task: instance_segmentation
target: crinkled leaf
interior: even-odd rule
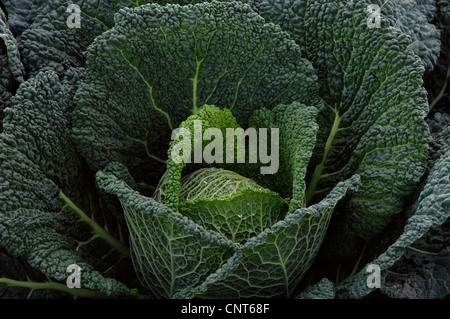
[[[360,239],[367,240],[379,233],[402,209],[403,199],[411,193],[423,174],[426,167],[428,132],[424,119],[428,110],[426,92],[422,86],[423,64],[410,48],[412,40],[397,29],[388,27],[385,22],[380,28],[368,28],[367,1],[303,0],[249,0],[244,2],[250,4],[253,9],[268,21],[276,23],[293,36],[304,54],[313,64],[318,74],[321,93],[328,107],[319,108],[318,124],[320,128],[314,153],[309,169],[307,202],[312,203],[321,199],[337,182],[355,174],[360,174],[363,185],[349,202],[346,210],[332,228],[338,234],[331,242],[341,245],[335,249],[338,254],[347,255],[357,251]],[[424,9],[425,15],[429,17],[429,9]]]
[[[407,46],[421,58],[427,71],[431,71],[436,64],[440,54],[441,43],[440,38],[441,34],[441,30],[432,22],[436,14],[436,0],[393,0],[389,1],[381,0],[366,0],[368,5],[379,5],[382,17],[388,21],[388,25],[398,29],[410,37],[411,44]]]
[[[22,257],[14,257],[7,253],[2,249],[0,249],[0,280],[3,278],[10,278],[14,280],[26,281],[29,280],[40,282],[48,281],[48,278],[38,271],[32,268],[26,260]],[[0,283],[0,299],[48,299],[63,298],[68,296],[55,291],[43,290],[32,290],[21,287],[12,287],[2,283]]]
[[[7,59],[7,65],[4,65],[11,76],[11,80],[15,80],[19,82],[23,82],[24,68],[20,59],[20,54],[18,48],[17,42],[13,35],[9,29],[9,25],[6,20],[4,12],[0,8],[0,54],[6,55]],[[7,87],[6,83],[1,80],[0,84],[5,87]],[[1,73],[5,72],[3,69]]]
[[[98,170],[115,161],[123,163],[129,168],[133,176],[162,175],[165,160],[172,130],[204,104],[210,104],[230,109],[240,125],[244,125],[254,109],[265,107],[271,108],[280,103],[290,103],[296,100],[305,101],[312,105],[318,103],[316,79],[312,65],[302,58],[298,46],[276,25],[268,24],[248,7],[236,2],[219,3],[215,2],[191,6],[165,5],[146,5],[133,9],[124,9],[115,17],[115,27],[99,36],[89,48],[87,55],[88,68],[85,82],[76,95],[77,110],[74,115],[73,136],[81,152],[93,169]]]
[[[410,247],[418,249],[418,251],[407,249],[402,257],[390,268],[386,278],[385,284],[382,288],[383,293],[392,298],[405,298],[422,299],[441,298],[450,293],[450,265],[448,261],[449,251],[449,221],[447,220],[443,225],[433,227]],[[430,153],[428,164],[427,177],[432,173],[436,164],[450,149],[450,115],[446,114],[436,113],[427,120],[433,138],[430,144]],[[415,214],[421,202],[417,198],[422,195],[418,193],[415,203],[408,208],[407,213],[409,215]],[[422,188],[428,181],[424,180]],[[442,209],[446,209],[445,205]]]
[[[227,137],[226,129],[235,129],[240,127],[230,110],[226,109],[221,110],[218,106],[204,104],[196,114],[190,116],[180,124],[180,128],[185,130],[180,137],[177,135],[174,141],[170,142],[168,153],[167,166],[167,170],[162,179],[165,183],[157,188],[159,192],[157,195],[160,199],[159,201],[177,212],[180,199],[181,178],[184,169],[188,163],[196,163],[204,161],[203,151],[208,144],[207,140],[203,140],[205,132],[209,129],[216,129],[220,131],[222,141],[216,140],[221,144],[217,147],[222,148],[222,155],[221,162],[226,162],[224,151],[227,146],[226,135]],[[202,155],[198,160],[198,152]],[[220,137],[215,136],[214,141]],[[181,146],[182,149],[176,150]],[[213,152],[219,152],[218,149]],[[197,149],[200,145],[201,149]],[[188,134],[188,136],[183,135]]]
[[[390,298],[429,299],[434,299],[443,298],[450,294],[450,249],[449,245],[450,231],[450,223],[448,221],[440,226],[431,228],[423,237],[415,242],[412,247],[417,250],[407,249],[401,259],[396,262],[389,270],[384,284],[381,288],[381,292]]]
[[[379,266],[382,272],[382,285],[387,274],[387,270],[391,267],[405,254],[405,250],[412,245],[429,231],[431,227],[435,227],[444,223],[450,216],[450,150],[448,150],[436,162],[431,172],[428,177],[427,182],[418,199],[414,215],[410,217],[405,227],[402,235],[382,254],[371,263]],[[338,287],[338,296],[348,298],[360,298],[366,296],[374,289],[368,288],[367,283],[368,276],[374,272],[367,270],[368,264],[355,277],[348,280],[342,285]],[[448,280],[448,272],[444,268],[441,274],[437,273],[437,278],[432,277],[436,275],[431,274],[430,279],[436,281],[439,289],[447,290],[447,295],[450,286]],[[442,257],[447,252],[443,251]]]
[[[95,38],[114,25],[114,16],[121,8],[132,7],[152,1],[108,0],[95,1],[85,0],[34,0],[31,7],[31,17],[32,23],[29,28],[21,34],[21,49],[28,74],[33,76],[43,69],[51,69],[60,74],[71,67],[85,67],[85,51]],[[71,27],[71,23],[76,23],[75,16],[77,12],[69,5],[77,5],[80,10],[80,27],[75,26]]]
[[[309,286],[304,289],[299,295],[296,299],[334,299],[335,297],[335,284],[326,278],[324,278],[317,283]]]
[[[5,248],[12,256],[25,256],[32,267],[42,271],[45,275],[58,281],[65,281],[68,275],[67,268],[70,264],[76,263],[83,268],[83,287],[113,295],[122,295],[130,292],[126,286],[114,279],[105,278],[91,265],[100,261],[95,261],[105,249],[97,247],[90,251],[80,243],[93,236],[77,222],[75,213],[63,209],[64,203],[58,196],[60,189],[82,207],[90,208],[92,192],[83,162],[70,138],[70,115],[73,108],[73,95],[83,77],[84,73],[82,69],[74,69],[68,71],[61,81],[53,71],[42,72],[21,85],[12,100],[12,107],[5,109],[4,131],[0,135],[0,231],[0,246]]]
[[[17,38],[15,39],[20,39],[20,35],[29,27],[32,21],[31,16],[31,12],[32,0],[1,0],[7,12],[8,16],[8,23],[10,27],[11,33]]]
[[[394,216],[401,212],[404,198],[413,192],[425,170],[429,132],[424,120],[428,109],[425,91],[422,86],[423,67],[420,60],[408,49],[409,39],[396,29],[388,28],[367,28],[364,3],[358,2],[350,6],[331,1],[316,1],[308,7],[306,28],[309,32],[306,38],[309,55],[318,69],[323,84],[326,102],[336,111],[320,113],[318,121],[322,133],[329,127],[328,134],[324,136],[319,133],[318,144],[312,163],[315,167],[310,186],[318,191],[324,191],[338,180],[355,173],[361,175],[362,187],[350,200],[344,213],[336,220],[332,229],[336,234],[331,241],[337,245],[335,251],[345,255],[355,252],[356,237],[366,240],[381,232]],[[317,12],[328,12],[325,19],[321,19]]]
[[[440,30],[432,23],[436,10],[435,0],[365,0],[365,2],[355,1],[341,1],[342,5],[347,6],[351,8],[355,3],[360,2],[364,11],[365,19],[364,23],[370,18],[370,14],[367,10],[369,5],[378,5],[381,10],[381,17],[386,21],[389,26],[397,28],[409,36],[409,46],[414,52],[420,56],[427,70],[432,70],[439,56],[440,44]],[[240,0],[243,2],[251,5],[253,9],[269,21],[273,22],[281,26],[292,35],[297,43],[300,44],[306,55],[308,51],[308,40],[309,28],[314,26],[308,25],[309,14],[312,13],[308,10],[318,1],[310,0]],[[323,13],[316,12],[318,18],[324,18]],[[321,30],[319,26],[315,26],[317,31]],[[329,1],[331,6],[334,6],[333,1]]]
[[[279,142],[277,146],[279,149],[279,154],[277,170],[274,174],[260,175],[259,177],[263,185],[283,195],[282,196],[290,198],[289,212],[292,212],[299,208],[306,206],[305,194],[306,188],[305,180],[307,167],[312,155],[316,142],[316,135],[319,128],[316,122],[317,114],[317,110],[315,107],[307,106],[298,102],[287,105],[279,104],[272,110],[264,109],[256,110],[249,121],[249,127],[269,129],[268,136],[271,136],[270,130],[277,127],[279,131]]]
[[[77,222],[73,215],[59,214],[37,210],[20,209],[0,215],[0,246],[5,247],[14,256],[26,256],[28,263],[53,280],[65,283],[69,274],[67,270],[69,265],[75,264],[82,268],[81,287],[100,292],[107,296],[124,296],[130,294],[130,289],[116,279],[104,277],[100,271],[96,270],[92,264],[92,259],[84,255],[78,248],[78,240],[76,239],[81,231],[74,226]]]
[[[0,209],[2,213],[22,208],[26,208],[57,212],[61,209],[60,199],[55,196],[55,186],[43,180],[47,178],[52,180],[67,194],[71,196],[81,191],[71,182],[79,176],[82,165],[82,160],[76,152],[74,144],[69,140],[70,114],[73,107],[72,97],[83,76],[83,70],[73,70],[68,72],[62,83],[54,72],[45,72],[35,79],[22,84],[14,97],[10,108],[5,109],[4,131],[1,136],[1,167],[0,184],[2,188],[0,195]]]
[[[20,55],[16,40],[9,29],[9,24],[7,23],[5,14],[0,7],[0,132],[2,132],[3,112],[4,108],[10,106],[10,100],[15,91],[15,87],[17,83],[23,82],[24,69],[21,61],[20,60]]]

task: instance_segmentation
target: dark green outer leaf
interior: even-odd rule
[[[17,258],[13,257],[0,248],[0,278],[10,278],[16,280],[25,281],[29,280],[42,282],[48,279],[42,273],[34,269],[27,263],[25,259],[21,257]],[[0,299],[41,299],[54,299],[67,297],[67,294],[62,294],[58,292],[54,291],[37,290],[31,291],[29,289],[18,287],[9,287],[5,284],[0,284]]]
[[[441,34],[441,30],[432,22],[436,13],[436,0],[392,0],[388,1],[382,0],[366,0],[368,5],[377,4],[381,9],[382,18],[387,20],[389,26],[398,29],[410,37],[411,44],[408,47],[421,58],[427,71],[432,71],[438,60],[440,53],[441,43],[440,38]]]
[[[61,208],[61,203],[57,195],[57,190],[53,184],[43,181],[46,177],[55,183],[67,194],[71,196],[80,191],[71,182],[79,176],[82,161],[69,137],[70,115],[73,105],[71,100],[76,89],[83,77],[83,69],[74,69],[67,73],[62,83],[56,74],[50,71],[41,73],[36,79],[23,83],[12,100],[12,107],[5,109],[4,132],[0,135],[1,151],[1,166],[0,184],[2,188],[0,195],[0,212],[3,213],[21,208],[37,209],[45,211],[58,212]]]
[[[422,59],[423,63],[427,70],[432,70],[439,56],[440,44],[440,30],[431,22],[436,12],[435,0],[367,0],[364,2],[360,2],[366,10],[367,5],[379,5],[381,9],[381,15],[382,23],[398,29],[409,36],[409,47]],[[308,53],[305,40],[309,32],[307,24],[308,15],[306,11],[318,1],[312,0],[240,0],[244,3],[248,4],[257,12],[268,21],[278,24],[285,30],[290,33],[298,44],[302,46],[303,52]],[[342,5],[346,6],[350,8],[360,1],[340,1]],[[328,1],[331,5],[336,1]],[[370,15],[365,10],[367,18]],[[321,30],[320,27],[316,30]]]
[[[134,2],[129,0],[54,0],[50,1],[44,0],[34,0],[31,7],[31,26],[21,34],[20,46],[29,77],[35,75],[41,70],[51,69],[60,74],[71,67],[85,67],[85,51],[95,38],[113,26],[113,17],[120,9],[153,2],[148,0]],[[67,8],[73,4],[79,6],[81,11],[81,28],[68,28],[67,21],[73,12],[67,12]]]
[[[326,278],[321,279],[318,283],[311,285],[304,289],[301,293],[296,299],[334,299],[335,297],[335,284]]]
[[[88,67],[86,79],[76,96],[77,108],[74,115],[73,136],[81,152],[94,170],[103,169],[108,163],[116,161],[125,164],[136,177],[136,171],[144,176],[158,169],[162,170],[171,135],[172,130],[204,104],[211,104],[230,109],[243,127],[254,109],[265,107],[271,108],[280,103],[290,103],[297,100],[313,105],[318,104],[316,77],[310,63],[302,58],[298,46],[276,25],[268,24],[248,7],[237,2],[227,3],[202,3],[196,6],[156,5],[146,5],[133,9],[124,9],[116,16],[115,27],[98,37],[88,50]]]
[[[376,29],[369,29],[366,24],[365,5],[359,2],[350,7],[331,2],[318,1],[308,7],[306,28],[310,31],[306,37],[307,47],[313,62],[319,69],[319,79],[323,80],[327,103],[337,109],[339,124],[335,127],[337,133],[331,143],[331,150],[324,162],[324,167],[317,190],[329,188],[337,180],[355,173],[360,175],[363,187],[349,201],[346,211],[332,229],[338,234],[332,241],[336,243],[344,242],[351,247],[352,240],[341,235],[356,236],[364,240],[368,240],[381,231],[402,208],[404,198],[411,193],[425,171],[429,131],[424,121],[428,108],[425,91],[422,86],[423,67],[419,59],[407,48],[409,40],[397,30],[384,28]],[[333,113],[328,113],[331,118],[325,118],[326,111],[318,118],[321,131],[332,123]],[[329,12],[325,19],[321,17],[321,12]],[[347,248],[342,247],[341,253],[348,254]],[[317,150],[320,153],[320,136]]]
[[[69,212],[63,208],[64,204],[58,195],[60,189],[82,207],[90,206],[91,189],[85,173],[82,158],[78,155],[70,138],[70,115],[73,108],[73,95],[84,75],[83,69],[73,69],[68,71],[61,81],[54,71],[42,72],[20,86],[12,101],[12,106],[5,110],[4,130],[0,135],[0,246],[6,249],[13,257],[25,256],[30,265],[54,280],[65,282],[68,276],[67,267],[74,263],[83,268],[82,283],[83,287],[111,295],[117,296],[129,293],[128,287],[116,280],[104,277],[92,264],[101,252],[96,250],[88,251],[85,246],[78,250],[78,243],[92,236],[77,221],[73,212]]]
[[[28,28],[31,23],[31,12],[32,0],[1,0],[7,12],[8,16],[8,24],[10,25],[10,29],[13,35],[18,39],[19,39],[24,30]]]
[[[20,54],[18,49],[17,42],[13,35],[9,29],[9,24],[7,23],[5,14],[0,7],[0,134],[3,129],[2,124],[4,115],[3,110],[10,105],[10,100],[14,92],[16,84],[23,82],[24,68],[20,59]]]
[[[385,284],[380,291],[391,298],[406,298],[419,299],[442,298],[450,293],[450,264],[447,259],[450,254],[449,240],[450,228],[450,220],[447,220],[445,223],[433,226],[429,231],[411,245],[412,249],[407,249],[404,255],[389,270]],[[432,136],[432,140],[430,144],[430,153],[426,177],[420,185],[421,190],[429,182],[427,178],[434,172],[436,163],[441,160],[450,149],[450,115],[443,113],[435,113],[433,117],[430,116],[427,120]],[[423,195],[418,192],[413,204],[406,211],[407,216],[415,215],[420,205],[424,204],[419,198],[423,199]],[[438,202],[446,198],[435,193],[433,198],[429,199]],[[436,187],[432,190],[438,192],[441,190]],[[441,209],[448,209],[445,205]],[[433,206],[440,204],[434,203]],[[416,247],[417,251],[413,250]]]
[[[11,80],[15,80],[19,82],[23,82],[24,68],[20,59],[20,54],[18,48],[17,42],[13,35],[9,29],[4,12],[0,8],[0,54],[5,54],[7,58],[8,64],[2,67],[7,67],[9,72],[11,76]],[[8,87],[1,80],[0,85]],[[2,73],[6,71],[1,70]]]
[[[432,227],[423,237],[416,241],[394,265],[389,270],[385,280],[385,284],[381,288],[381,292],[385,295],[390,298],[429,299],[439,299],[447,297],[450,293],[450,221],[448,221],[437,227]]]
[[[430,228],[443,224],[450,216],[450,149],[437,161],[428,178],[427,183],[420,195],[415,213],[408,221],[403,233],[394,244],[393,244],[382,254],[371,263],[381,267],[383,279],[386,275],[386,270],[393,266],[395,262],[403,256],[406,248],[410,246],[428,232]],[[366,271],[367,265],[355,277],[348,280],[342,285],[337,288],[337,295],[341,298],[362,298],[374,290],[367,287],[367,278],[370,273]],[[447,288],[450,287],[447,282]]]

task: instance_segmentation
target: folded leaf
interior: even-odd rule
[[[97,182],[100,188],[110,194],[117,195],[123,207],[130,234],[130,245],[132,252],[133,261],[137,275],[144,287],[156,297],[161,298],[173,298],[178,291],[200,284],[212,273],[225,263],[231,256],[236,248],[230,240],[215,232],[206,230],[179,213],[174,212],[167,207],[152,198],[142,196],[116,177],[109,166],[108,171],[98,171],[97,176]],[[121,166],[117,163],[113,163],[116,168]]]
[[[322,202],[307,208],[301,208],[256,236],[251,238],[241,246],[236,246],[228,239],[214,231],[207,230],[182,215],[171,210],[153,199],[141,195],[111,173],[99,171],[97,175],[97,183],[107,193],[117,195],[123,207],[132,238],[133,259],[141,282],[158,297],[191,298],[195,296],[210,298],[288,297],[292,295],[301,278],[315,257],[326,231],[334,206],[351,190],[355,190],[359,182],[358,176],[339,184]]]
[[[256,110],[249,121],[249,126],[257,128],[268,128],[269,132],[276,127],[279,131],[279,142],[277,146],[279,149],[279,165],[278,169],[274,174],[266,175],[254,175],[256,180],[260,179],[263,185],[283,195],[282,196],[290,198],[289,212],[292,212],[299,208],[306,206],[306,185],[305,181],[307,168],[313,152],[316,142],[316,135],[319,128],[316,121],[318,110],[314,107],[305,105],[297,102],[287,105],[281,104],[276,106],[273,110],[264,109]]]
[[[225,296],[229,298],[262,298],[277,297],[292,298],[297,286],[314,259],[325,235],[334,207],[350,190],[356,190],[360,178],[356,176],[351,179],[338,184],[323,201],[307,208],[299,209],[260,234],[248,240],[224,267],[206,279],[204,283],[192,291],[181,292],[177,297],[187,297],[200,296],[206,298],[221,298]]]

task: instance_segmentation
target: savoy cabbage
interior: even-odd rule
[[[446,104],[448,49],[445,1],[421,0],[378,1],[300,0],[190,0],[168,1],[1,0],[0,17],[0,298],[137,297],[164,298],[368,298],[377,288],[367,284],[374,264],[381,272],[382,294],[391,298],[443,298],[450,292],[447,240],[435,248],[435,233],[446,234],[450,208],[448,111]],[[196,159],[196,142],[174,134],[177,128],[194,136],[213,129],[225,136],[228,129],[255,129],[260,142],[266,129],[270,146],[265,157],[279,155],[274,171],[260,173],[270,164],[251,161],[252,146],[239,147],[238,137],[231,143],[232,161],[180,161],[173,151],[183,149],[182,159]],[[67,288],[68,266],[75,264],[83,270],[79,289]],[[199,146],[217,150],[228,147],[227,140],[203,140]],[[73,3],[79,7],[81,25],[74,28],[68,25]],[[380,25],[372,26],[370,5],[380,6]],[[419,265],[409,262],[410,252],[425,255]],[[398,268],[411,274],[406,281],[395,277]],[[416,287],[413,293],[406,293],[406,285]]]

